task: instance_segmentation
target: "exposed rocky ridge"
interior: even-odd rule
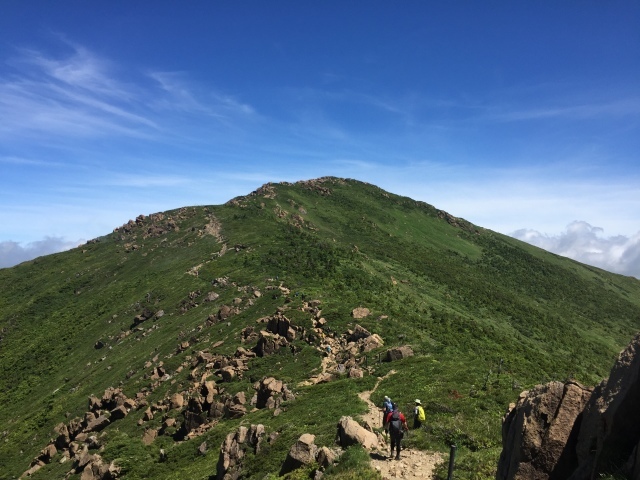
[[[114,423],[127,417],[132,410],[143,412],[137,423],[142,443],[149,446],[160,436],[170,436],[176,441],[184,441],[201,436],[223,419],[239,418],[256,409],[270,409],[277,415],[283,410],[282,403],[293,400],[296,395],[281,381],[274,377],[265,377],[253,384],[255,393],[250,400],[243,391],[231,395],[226,393],[225,384],[243,376],[253,358],[275,353],[279,348],[289,347],[294,355],[297,347],[291,342],[302,340],[316,346],[333,365],[332,372],[322,381],[331,381],[337,374],[348,373],[348,377],[361,377],[364,373],[358,366],[357,356],[385,344],[381,337],[368,331],[359,325],[341,335],[337,335],[329,329],[318,300],[302,301],[300,309],[311,316],[312,329],[308,330],[295,325],[285,316],[286,306],[281,307],[272,315],[256,319],[256,323],[265,329],[244,328],[238,337],[239,345],[232,356],[214,352],[224,341],[211,343],[210,348],[195,351],[190,344],[201,342],[196,336],[179,342],[175,351],[167,356],[182,355],[184,360],[172,372],[157,355],[145,363],[142,379],[149,382],[129,399],[120,388],[108,387],[101,396],[91,395],[88,399],[88,409],[82,418],[75,418],[56,427],[55,436],[33,461],[23,476],[29,476],[58,456],[60,462],[70,461],[72,466],[69,474],[82,473],[83,478],[110,480],[118,477],[120,469],[116,464],[104,462],[98,453],[89,452],[101,448],[101,432]],[[199,334],[217,323],[226,321],[262,295],[256,287],[241,286],[225,277],[213,279],[212,285],[217,288],[232,287],[243,295],[233,301],[234,306],[220,305],[217,314],[211,315],[195,331]],[[134,318],[129,330],[116,337],[108,338],[109,343],[126,341],[132,332],[144,335],[161,326],[155,322],[164,316],[164,311],[143,307]],[[148,401],[149,396],[167,382],[177,385],[160,399],[153,402]],[[287,298],[291,289],[281,285],[266,285],[265,290],[274,290]],[[203,295],[198,291],[188,293],[188,298],[194,301],[191,308],[196,308]],[[187,384],[176,384],[175,377],[184,370],[189,371]],[[217,300],[220,296],[214,291],[204,295],[204,302]],[[112,348],[106,343],[98,340],[93,348]],[[242,345],[255,342],[255,346],[250,349]],[[265,339],[270,339],[272,344],[265,346]],[[324,457],[333,458],[329,453],[323,452]],[[136,374],[132,369],[127,377]],[[252,449],[257,446],[249,442]],[[145,329],[153,320],[153,325]]]
[[[640,334],[638,334],[625,350],[621,352],[608,378],[592,390],[574,382],[552,382],[522,393],[516,404],[511,404],[503,422],[503,449],[498,465],[497,478],[501,480],[522,479],[576,480],[591,479],[601,474],[621,474],[633,480],[640,480],[640,350]]]

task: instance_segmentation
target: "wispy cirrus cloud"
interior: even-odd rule
[[[226,123],[256,115],[254,107],[231,96],[195,85],[181,72],[138,71],[125,69],[102,58],[84,47],[66,42],[68,53],[55,56],[31,49],[18,49],[18,55],[8,62],[12,70],[0,77],[0,117],[11,120],[0,124],[0,138],[8,139],[41,137],[98,138],[110,136],[166,142],[168,138],[174,138],[182,132],[188,136],[188,125],[181,124],[169,115],[167,111],[198,116],[203,123],[213,120]]]

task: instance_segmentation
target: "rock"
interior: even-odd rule
[[[351,378],[363,378],[365,372],[361,369],[356,367],[352,367],[349,371],[348,375],[350,379]]]
[[[242,460],[247,450],[252,450],[254,454],[258,454],[261,441],[265,434],[265,430],[263,425],[260,424],[256,425],[251,425],[248,430],[243,426],[239,427],[237,431],[228,434],[222,444],[216,470],[217,470],[216,479],[220,480],[227,479],[238,478],[242,469]]]
[[[158,433],[156,429],[146,429],[143,435],[142,442],[146,445],[150,445],[155,439],[156,438]]]
[[[222,377],[223,381],[228,382],[232,381],[235,377],[236,373],[233,367],[225,367],[219,370]]]
[[[239,418],[243,416],[247,413],[246,411],[246,407],[242,405],[238,404],[231,404],[226,407],[226,412],[225,416],[228,418],[233,419]]]
[[[565,384],[556,381],[545,385],[540,385],[529,392],[522,392],[516,404],[512,404],[503,421],[502,433],[503,439],[503,450],[499,461],[497,479],[517,479],[568,478],[575,467],[575,455],[564,454],[566,444],[570,437],[575,438],[577,433],[576,422],[591,394],[591,390],[573,382]]]
[[[553,382],[522,393],[516,405],[511,406],[503,421],[503,450],[501,454],[496,479],[501,480],[521,479],[580,480],[610,476],[613,471],[625,478],[640,480],[640,371],[640,334],[637,334],[629,345],[618,357],[608,379],[593,389],[588,389],[574,382]]]
[[[327,447],[323,445],[318,451],[316,457],[317,462],[320,467],[325,469],[334,463],[337,457],[334,451]]]
[[[109,418],[104,415],[102,415],[88,422],[86,429],[85,427],[85,432],[89,432],[93,431],[96,432],[100,431],[106,427],[110,422]]]
[[[317,450],[317,446],[314,444],[315,436],[310,434],[303,434],[293,446],[291,447],[280,472],[281,476],[306,465],[310,465],[315,461]]]
[[[340,446],[344,448],[356,444],[361,444],[364,448],[369,449],[377,448],[378,444],[377,436],[372,432],[368,431],[351,418],[347,416],[343,416],[338,423],[338,429],[337,438],[338,436]]]
[[[246,396],[245,392],[241,391],[242,392],[238,392],[233,398],[233,403],[237,404],[242,405],[246,404]]]
[[[579,467],[574,475],[576,479],[583,475],[595,477],[619,458],[625,458],[629,477],[638,480],[639,476],[630,477],[631,473],[640,471],[638,460],[637,446],[640,442],[640,364],[640,332],[619,355],[610,373],[609,378],[596,387],[590,400],[584,411],[584,417],[581,425],[576,448]]]
[[[294,328],[293,328],[289,319],[282,315],[277,315],[269,318],[267,325],[267,330],[272,333],[280,336],[286,338],[287,341],[292,342],[296,337],[296,333]]]
[[[377,334],[373,334],[359,341],[360,349],[362,353],[365,353],[380,347],[384,345],[383,339]]]
[[[104,464],[102,458],[98,455],[93,455],[82,471],[82,474],[79,480],[112,480],[117,478],[120,472],[120,467],[118,467],[113,463],[107,464],[109,465]]]
[[[233,314],[237,313],[237,310],[227,305],[224,305],[220,307],[220,308],[217,315],[219,320],[222,321],[226,320],[232,316]]]
[[[218,392],[218,390],[214,381],[206,381],[201,388],[201,393],[205,398],[206,404],[212,404],[214,400],[215,396]]]
[[[213,291],[210,291],[205,297],[204,301],[206,302],[210,302],[215,301],[218,297],[219,299],[219,294]]]
[[[117,407],[110,412],[110,416],[109,418],[111,422],[125,418],[127,416],[128,412],[127,408],[123,405],[122,405],[118,407]]]
[[[202,442],[198,448],[198,453],[203,456],[206,455],[207,451],[207,442],[205,441],[203,442]]]
[[[352,310],[352,317],[356,319],[364,318],[370,315],[370,311],[368,308],[362,307],[358,307]]]
[[[280,336],[266,331],[260,331],[258,341],[256,347],[252,350],[260,357],[272,354],[288,344],[286,338]]]
[[[182,394],[178,393],[174,393],[171,397],[170,403],[171,405],[171,409],[179,409],[183,408],[184,404],[184,399]]]
[[[48,444],[45,448],[41,450],[36,460],[45,464],[48,464],[56,454],[57,450],[54,444]]]
[[[143,418],[144,421],[148,421],[152,420],[154,416],[152,411],[151,408],[147,408],[144,413]]]
[[[280,404],[281,400],[287,401],[296,398],[293,394],[282,381],[278,380],[273,377],[267,377],[254,384],[254,388],[257,392],[256,396],[255,405],[258,408],[276,409]]]
[[[101,401],[97,397],[93,395],[89,397],[88,402],[88,406],[89,410],[94,412],[102,408]]]
[[[393,348],[388,350],[387,353],[386,361],[390,362],[406,358],[414,355],[414,353],[410,346],[404,345],[406,346],[401,346]]]
[[[71,441],[71,437],[68,426],[63,423],[59,423],[54,429],[54,431],[57,435],[55,442],[56,449],[63,449],[68,447]]]
[[[347,342],[356,342],[361,339],[364,339],[371,336],[371,333],[363,327],[358,324],[356,324],[355,328],[351,331],[347,337]]]

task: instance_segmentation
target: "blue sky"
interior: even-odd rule
[[[352,1],[298,2],[47,1],[4,0],[0,8],[0,268],[35,256],[65,249],[109,232],[135,216],[190,205],[219,204],[271,181],[295,181],[329,175],[358,179],[428,203],[480,225],[609,270],[640,277],[640,3],[631,1],[501,2]]]

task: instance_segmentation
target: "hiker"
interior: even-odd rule
[[[386,418],[386,422],[388,425],[391,443],[391,454],[390,458],[393,458],[394,446],[397,452],[395,458],[398,461],[400,458],[401,441],[404,435],[404,431],[408,431],[408,428],[405,416],[399,411],[397,403],[393,403],[393,411],[388,414]]]
[[[387,415],[393,411],[393,405],[390,398],[387,396],[385,396],[384,399],[382,406],[383,414],[383,420],[382,424],[384,429],[387,430]]]
[[[419,399],[415,399],[414,417],[414,421],[413,428],[416,429],[420,428],[425,420],[426,419],[424,410]]]

